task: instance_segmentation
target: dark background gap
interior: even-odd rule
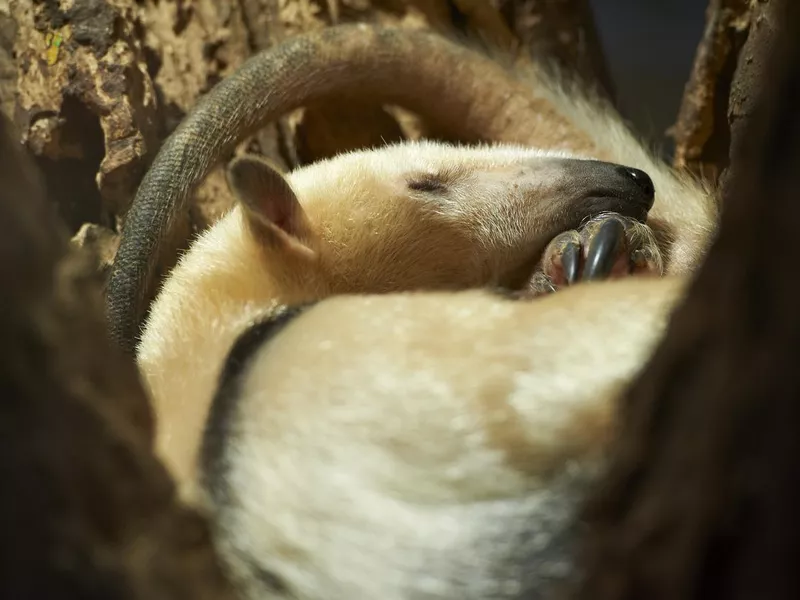
[[[666,130],[675,122],[683,92],[705,24],[706,1],[698,0],[590,0],[610,71],[615,83],[620,110],[638,132],[669,159],[673,153],[673,141],[666,136]]]

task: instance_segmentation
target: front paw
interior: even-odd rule
[[[619,278],[631,275],[663,275],[663,260],[654,235],[649,227],[633,219],[616,214],[604,214],[593,219],[580,229],[565,232],[553,239],[545,250],[540,268],[531,279],[527,290],[529,294],[536,295],[553,292],[564,287],[583,281]]]

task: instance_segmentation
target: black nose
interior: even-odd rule
[[[651,205],[654,199],[655,191],[654,185],[649,175],[644,171],[631,167],[621,166],[620,168],[625,175],[633,180],[638,186],[650,201]]]

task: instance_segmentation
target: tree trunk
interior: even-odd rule
[[[749,32],[753,16],[757,15],[762,9],[747,0],[710,0],[707,12],[705,31],[697,52],[692,72],[686,86],[683,100],[676,123],[670,132],[676,143],[674,165],[679,168],[684,168],[715,183],[728,162],[730,131],[728,121],[728,110],[732,80],[740,58],[745,56],[740,51]]]
[[[593,531],[587,554],[587,576],[581,597],[604,600],[643,598],[661,600],[701,598],[800,598],[800,575],[796,568],[800,539],[797,505],[800,500],[800,376],[796,362],[800,352],[800,315],[796,307],[800,288],[791,273],[800,251],[794,236],[800,213],[800,112],[800,5],[792,0],[760,2],[761,21],[756,20],[735,77],[731,116],[732,147],[730,171],[726,181],[720,233],[686,299],[674,314],[665,339],[623,402],[623,433],[614,451],[612,467],[587,512]],[[740,90],[749,90],[747,106],[742,109]],[[776,23],[784,25],[777,39],[770,32]]]
[[[216,564],[203,518],[177,503],[171,480],[152,454],[152,419],[133,364],[113,350],[105,336],[98,282],[80,255],[65,255],[65,232],[50,218],[44,197],[14,142],[22,138],[46,177],[59,213],[80,245],[105,247],[104,263],[113,257],[116,230],[158,145],[202,94],[254,52],[298,32],[343,21],[365,20],[460,31],[512,51],[546,52],[608,93],[613,94],[585,0],[263,0],[172,2],[149,0],[13,0],[0,3],[0,110],[14,118],[20,131],[11,135],[0,121],[0,215],[6,228],[0,249],[1,293],[0,458],[5,494],[0,494],[3,536],[0,593],[12,598],[230,598],[230,591]],[[793,360],[800,349],[800,319],[794,305],[799,292],[788,274],[797,246],[794,242],[800,167],[800,6],[789,0],[778,14],[778,1],[711,0],[706,31],[676,129],[677,164],[715,179],[726,168],[722,230],[685,303],[676,312],[665,340],[624,401],[623,435],[615,447],[612,468],[586,513],[592,526],[583,596],[602,599],[795,598],[800,590],[793,562],[797,545],[798,437],[800,381]],[[378,106],[347,107],[336,98],[283,119],[244,144],[288,168],[351,148],[421,134],[420,125],[403,114]],[[215,220],[232,202],[219,170],[201,187],[182,236]],[[771,54],[775,24],[789,24],[779,53]]]
[[[12,599],[137,599],[234,600],[212,549],[207,525],[200,515],[178,505],[169,475],[152,454],[152,416],[133,361],[124,356],[107,338],[100,284],[93,265],[83,253],[67,255],[67,235],[50,210],[33,164],[21,153],[17,135],[4,115],[0,115],[0,216],[4,229],[0,253],[0,307],[0,476],[0,597]]]

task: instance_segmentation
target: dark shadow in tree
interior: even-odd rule
[[[173,483],[152,452],[153,425],[151,413],[134,362],[111,344],[106,331],[99,276],[85,254],[68,252],[66,230],[47,201],[42,180],[29,156],[25,156],[6,118],[0,114],[0,218],[5,229],[0,244],[0,376],[0,599],[148,600],[171,599],[224,600],[232,598],[212,550],[207,524],[198,514],[178,504]]]
[[[800,497],[800,312],[797,308],[800,286],[793,272],[800,255],[796,234],[800,210],[800,3],[772,1],[784,27],[751,90],[762,90],[757,107],[746,121],[733,128],[731,167],[724,189],[721,231],[684,304],[675,313],[663,343],[623,401],[623,433],[615,449],[611,471],[586,512],[594,531],[587,552],[587,576],[580,597],[605,600],[644,598],[651,600],[706,598],[788,599],[800,597],[798,510]]]

